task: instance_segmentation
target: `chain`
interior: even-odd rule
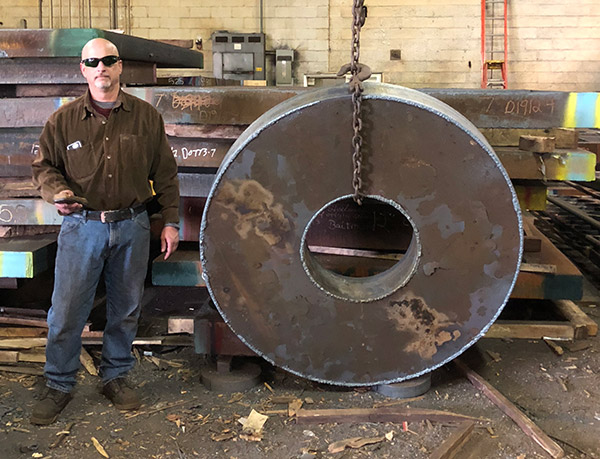
[[[362,205],[362,195],[361,191],[362,185],[361,173],[362,167],[362,154],[361,150],[363,139],[361,135],[362,123],[361,112],[363,87],[362,82],[371,76],[371,71],[369,67],[359,63],[360,51],[360,31],[365,22],[366,16],[366,8],[364,5],[364,0],[353,0],[352,48],[351,57],[351,63],[343,66],[338,73],[339,76],[346,74],[350,70],[351,76],[349,84],[349,89],[352,94],[353,114],[352,119],[353,131],[352,142],[353,152],[352,156],[353,168],[352,186],[354,191],[353,198],[356,203]]]

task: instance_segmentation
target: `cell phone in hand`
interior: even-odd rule
[[[89,203],[88,202],[86,198],[78,196],[68,196],[62,198],[54,199],[54,203],[57,204],[74,204],[76,203],[85,206]]]

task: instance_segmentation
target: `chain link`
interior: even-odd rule
[[[353,198],[356,203],[361,205],[363,196],[361,191],[362,185],[361,173],[362,167],[362,154],[361,149],[363,141],[360,132],[362,128],[361,110],[363,87],[362,82],[370,78],[371,74],[371,69],[366,65],[359,63],[360,51],[360,31],[365,22],[367,9],[364,5],[364,0],[353,0],[352,46],[351,59],[351,63],[343,65],[336,75],[342,76],[349,72],[351,73],[351,78],[349,82],[349,89],[352,94],[353,116],[353,133],[352,140],[353,152],[352,156],[353,170],[352,186],[354,191]]]
[[[352,119],[353,129],[353,135],[352,139],[353,153],[352,157],[353,167],[353,173],[352,184],[354,192],[353,197],[354,201],[361,206],[362,202],[362,192],[361,194],[362,182],[361,174],[362,166],[362,154],[361,150],[363,139],[361,135],[362,123],[361,112],[363,87],[359,73],[361,70],[359,63],[360,51],[360,31],[366,19],[366,9],[364,6],[364,0],[353,0],[352,48],[350,70],[352,76],[349,85],[352,93],[353,115]]]

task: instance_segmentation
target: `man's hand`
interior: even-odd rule
[[[83,206],[78,203],[72,203],[68,204],[64,203],[54,203],[57,210],[60,215],[68,215],[74,212],[81,210]],[[69,190],[64,190],[54,196],[54,200],[62,199],[74,196],[73,191]]]
[[[161,252],[165,253],[164,260],[168,259],[171,254],[177,249],[179,241],[179,230],[171,226],[165,226],[162,231],[161,236]]]

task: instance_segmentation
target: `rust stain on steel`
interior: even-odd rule
[[[262,239],[269,245],[276,245],[280,243],[284,234],[290,231],[291,227],[290,220],[284,215],[282,203],[276,203],[273,194],[255,180],[234,180],[223,184],[219,190],[216,200],[217,205],[222,207],[221,218],[233,226],[240,239],[247,240],[250,234]]]
[[[399,209],[413,226],[412,240],[404,258],[392,268],[374,276],[358,279],[337,275],[323,268],[303,245],[309,226],[321,211],[350,197],[352,169],[351,154],[351,98],[345,86],[304,93],[273,108],[249,127],[234,144],[221,165],[207,202],[201,228],[201,256],[207,287],[222,316],[236,334],[258,354],[273,363],[308,379],[353,387],[395,382],[421,375],[453,359],[482,336],[501,311],[515,284],[522,253],[522,224],[517,198],[508,176],[486,140],[469,121],[445,104],[424,94],[396,86],[367,84],[364,97],[364,193],[372,199]]]
[[[449,320],[444,313],[428,308],[422,298],[406,298],[399,301],[391,302],[388,307],[388,318],[393,321],[398,331],[412,331],[414,334],[414,339],[407,343],[404,350],[407,352],[417,352],[422,359],[430,360],[437,351],[438,347],[449,341],[454,341],[460,337],[461,333],[456,324]]]

